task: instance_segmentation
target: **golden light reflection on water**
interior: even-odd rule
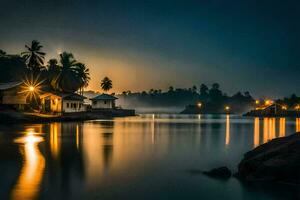
[[[259,145],[260,137],[260,122],[259,118],[255,118],[254,121],[254,147],[257,147]]]
[[[225,144],[228,145],[229,145],[230,141],[230,116],[228,115],[226,115],[226,135]]]
[[[295,130],[296,132],[300,132],[300,118],[296,118],[296,123]]]
[[[19,138],[14,141],[20,144],[20,151],[23,158],[23,165],[17,182],[13,188],[11,194],[11,198],[16,200],[25,199],[36,199],[38,196],[40,190],[40,186],[42,181],[43,174],[45,167],[45,160],[38,147],[39,143],[45,140],[41,137],[36,135],[33,131],[33,129],[28,129],[25,136]]]
[[[275,118],[264,118],[264,122],[263,127],[264,125],[263,139],[263,143],[265,143],[269,141],[270,140],[274,139],[276,137],[276,133],[275,130],[276,132],[275,122]]]
[[[51,154],[54,159],[57,159],[59,154],[60,148],[60,139],[59,135],[61,131],[61,124],[59,123],[51,123],[50,126],[50,148]]]
[[[271,140],[275,138],[276,136],[275,118],[270,118],[269,121],[269,140]]]
[[[280,118],[279,121],[279,137],[284,137],[286,134],[286,119],[284,118]]]
[[[79,141],[80,143],[79,139],[80,141],[79,133],[80,135],[79,130],[79,126],[77,123],[76,128],[76,147],[78,151],[79,149]]]
[[[151,121],[151,137],[152,135],[151,139],[153,145],[155,142],[155,115],[153,115],[153,117]]]
[[[277,137],[284,137],[286,134],[286,119],[284,118],[278,118],[280,119],[272,118],[264,118],[263,121],[263,143],[265,143]],[[255,138],[257,138],[259,137],[259,119],[257,118],[255,118],[254,131]],[[259,143],[258,138],[257,141],[255,139],[254,146],[258,146]],[[277,131],[276,129],[276,119],[279,125]],[[279,134],[276,134],[277,133]]]

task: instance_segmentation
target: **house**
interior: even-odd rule
[[[263,112],[261,113],[270,114],[280,114],[288,112],[286,111],[288,110],[286,105],[284,105],[277,103],[272,103],[270,104],[256,108],[256,110]]]
[[[100,95],[99,95],[95,97],[90,99],[92,102],[92,109],[112,109],[116,107],[115,100],[119,98],[117,98],[111,95],[106,94],[102,94]]]
[[[6,83],[0,83],[0,105],[5,106],[13,107],[16,109],[22,110],[26,107],[25,106],[27,103],[26,99],[27,99],[26,93],[22,91],[23,83],[24,82],[10,82]]]
[[[65,113],[80,112],[86,111],[86,106],[83,104],[86,97],[83,96],[75,93],[52,92],[48,92],[41,95],[40,96],[41,104],[42,108],[41,108],[43,112]]]

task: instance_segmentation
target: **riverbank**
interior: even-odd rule
[[[75,121],[81,121],[101,119],[107,119],[115,117],[135,116],[135,111],[133,110],[119,109],[104,109],[100,110],[101,109],[97,110],[82,112],[73,113],[55,114],[44,114],[31,112],[19,112],[11,110],[1,111],[0,114],[0,124],[23,123],[41,123],[52,122]]]

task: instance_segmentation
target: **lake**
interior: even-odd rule
[[[300,119],[276,118],[249,118],[232,115],[187,115],[163,114],[159,115],[146,114],[135,117],[120,118],[82,122],[72,122],[40,124],[25,124],[0,126],[0,199],[33,199],[37,198],[46,199],[106,199],[110,200],[125,199],[145,199],[149,200],[182,199],[292,199],[300,197],[299,189],[294,186],[275,184],[244,184],[233,178],[226,181],[210,178],[204,175],[190,172],[194,170],[209,170],[215,167],[227,166],[235,172],[239,162],[245,153],[253,148],[274,138],[289,135],[300,130]]]

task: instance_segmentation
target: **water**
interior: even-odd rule
[[[26,124],[18,125],[0,126],[0,199],[32,199],[36,198],[49,199],[152,199],[252,199],[294,199],[300,196],[297,188],[293,186],[272,184],[246,185],[233,178],[226,181],[212,179],[201,174],[190,173],[194,170],[206,170],[225,165],[235,171],[238,163],[241,159],[244,153],[258,145],[276,137],[288,135],[300,130],[300,119],[276,118],[267,118],[263,119],[224,115],[142,115],[138,117],[118,118],[111,120],[101,120],[75,123]]]

